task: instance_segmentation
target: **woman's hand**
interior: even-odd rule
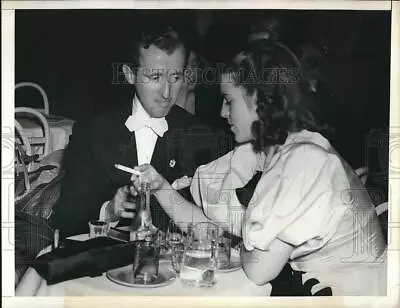
[[[163,185],[167,182],[165,178],[158,173],[150,164],[144,164],[133,168],[137,171],[141,172],[141,175],[132,175],[131,180],[133,183],[136,189],[139,189],[140,185],[140,183],[144,181],[150,183],[150,188],[152,191],[160,189]]]

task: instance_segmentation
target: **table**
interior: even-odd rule
[[[68,118],[59,116],[49,115],[45,115],[46,118],[49,125],[50,133],[50,153],[65,148],[69,142],[69,138],[72,133],[72,128],[75,121]],[[35,120],[28,117],[18,117],[17,119],[23,128],[28,138],[31,137],[43,137],[43,131],[40,125]]]
[[[271,291],[271,285],[258,286],[248,279],[242,269],[233,272],[225,273],[217,273],[217,284],[210,288],[196,288],[184,285],[178,277],[168,286],[156,288],[135,288],[125,287],[114,283],[107,278],[105,273],[101,276],[92,278],[86,277],[76,279],[48,286],[46,282],[33,268],[29,268],[22,278],[15,292],[15,296],[98,296],[117,295],[140,296],[259,296],[264,297],[269,295]],[[71,238],[77,240],[84,240],[88,239],[88,235],[79,235]],[[168,259],[162,261],[166,266],[170,266]]]

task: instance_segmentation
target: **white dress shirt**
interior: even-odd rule
[[[150,163],[158,136],[156,132],[149,126],[143,124],[151,120],[150,116],[143,107],[136,96],[135,96],[132,108],[132,115],[126,120],[125,125],[131,132],[133,131],[135,135],[137,153],[138,165],[141,165],[146,163]],[[158,122],[163,121],[166,123],[165,118],[158,119],[153,119]]]
[[[164,133],[168,130],[168,125],[165,118],[151,118],[150,116],[143,107],[136,95],[133,100],[132,111],[132,115],[126,120],[125,125],[129,131],[134,132],[136,144],[138,165],[140,165],[151,162],[152,157],[159,134],[162,137]],[[100,212],[99,219],[103,220],[107,218],[106,211],[106,207],[109,201],[106,201],[102,206]],[[132,168],[135,166],[127,166]],[[114,222],[115,226],[118,222]]]

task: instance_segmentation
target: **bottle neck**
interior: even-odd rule
[[[150,187],[149,183],[141,183],[139,191],[140,201],[140,209],[144,211],[150,211]]]
[[[144,228],[151,228],[152,224],[152,220],[150,208],[150,184],[148,183],[141,183],[139,192],[140,196],[140,206],[142,214],[143,219],[142,220],[142,224]]]
[[[131,226],[130,239],[131,241],[138,240],[143,240],[145,236],[141,231],[147,231],[152,229],[152,221],[150,209],[150,188],[149,183],[142,183],[139,188],[138,193],[138,202],[137,206],[138,206],[136,214],[132,222]]]

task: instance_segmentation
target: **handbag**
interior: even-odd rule
[[[133,242],[124,242],[106,237],[98,237],[84,241],[64,240],[64,247],[55,249],[50,252],[40,256],[33,261],[31,265],[47,282],[50,285],[69,280],[87,276],[92,277],[98,276],[108,270],[128,265],[133,263],[134,250],[133,246]]]

